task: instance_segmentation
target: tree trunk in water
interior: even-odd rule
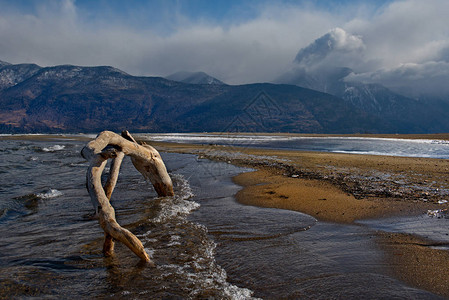
[[[139,257],[146,262],[150,262],[150,259],[145,251],[142,243],[135,235],[128,230],[122,227],[116,222],[115,211],[109,201],[116,184],[118,178],[120,166],[125,155],[129,155],[135,168],[147,179],[151,182],[159,196],[174,196],[172,181],[160,156],[157,150],[148,145],[139,145],[129,133],[125,130],[120,136],[110,131],[103,131],[93,140],[84,147],[81,152],[82,156],[89,161],[89,167],[87,173],[87,187],[92,203],[99,218],[100,225],[105,232],[105,241],[103,247],[103,253],[107,256],[112,255],[114,251],[114,239],[123,243]],[[101,176],[108,159],[112,159],[112,162],[108,179],[104,187],[101,185]]]

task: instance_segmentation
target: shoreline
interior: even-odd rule
[[[439,205],[438,201],[447,198],[446,192],[449,188],[449,181],[445,178],[449,170],[448,161],[443,159],[381,156],[282,150],[248,149],[211,145],[197,145],[150,142],[161,151],[196,154],[200,158],[216,160],[254,169],[255,171],[240,174],[234,177],[234,182],[244,187],[236,195],[236,200],[243,204],[300,211],[323,221],[353,225],[356,220],[373,219],[384,217],[416,216],[425,214],[429,210],[448,209],[448,203]],[[411,285],[444,297],[449,297],[449,287],[446,282],[449,277],[449,269],[445,268],[449,255],[447,250],[432,248],[437,243],[410,234],[392,233],[376,231],[375,234],[378,245],[385,255],[385,264],[389,266],[393,276]]]
[[[263,170],[259,170],[254,172],[243,173],[234,177],[234,182],[244,188],[236,194],[236,200],[243,204],[263,207],[285,209],[301,212],[312,216],[321,221],[345,224],[354,224],[355,221],[359,220],[408,215],[416,215],[426,211],[427,206],[420,203],[401,203],[397,201],[385,199],[378,199],[375,201],[365,198],[358,199],[351,194],[344,191],[339,187],[328,182],[316,179],[301,179],[289,177],[281,174],[274,174],[269,171]]]
[[[233,180],[244,188],[235,195],[237,201],[243,204],[300,211],[323,221],[353,225],[356,220],[377,218],[391,216],[413,216],[425,213],[429,210],[448,209],[449,203],[439,204],[438,200],[449,199],[448,160],[428,158],[398,157],[301,151],[253,149],[228,146],[167,143],[145,140],[160,151],[195,154],[200,159],[211,159],[254,169],[256,171],[240,174]],[[418,287],[444,297],[449,297],[449,286],[446,281],[449,276],[449,269],[445,268],[449,254],[448,250],[435,249],[433,241],[406,234],[380,232],[374,232],[379,247],[385,254],[385,262],[395,277],[413,286]],[[36,135],[22,136],[0,136],[0,139],[74,139],[74,136]],[[78,137],[83,140],[92,140],[87,137]]]

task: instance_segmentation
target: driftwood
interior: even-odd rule
[[[144,261],[150,262],[150,259],[145,251],[141,241],[132,233],[128,230],[122,227],[116,222],[115,211],[109,201],[116,184],[118,178],[120,166],[125,155],[130,156],[133,164],[138,171],[147,179],[151,182],[159,196],[170,196],[174,195],[172,182],[160,155],[157,150],[147,144],[139,145],[127,131],[122,132],[122,136],[110,131],[103,131],[95,139],[91,141],[82,149],[81,154],[90,163],[87,173],[87,188],[101,226],[105,233],[105,240],[103,248],[103,253],[107,256],[113,255],[114,249],[114,239],[122,242]],[[108,159],[112,159],[108,180],[103,188],[101,181],[101,176]]]

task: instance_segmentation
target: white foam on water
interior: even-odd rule
[[[165,223],[168,219],[176,217],[184,217],[200,207],[200,204],[194,201],[188,200],[194,196],[193,192],[187,180],[182,175],[178,174],[171,174],[172,179],[175,185],[176,195],[172,197],[166,197],[161,199],[160,206],[160,211],[158,215],[150,220],[151,222],[156,223]]]
[[[62,150],[66,147],[63,145],[53,145],[55,146],[46,147],[42,148],[43,151],[48,152],[53,152]]]
[[[181,265],[173,264],[169,264],[157,266],[162,272],[162,278],[170,278],[173,276],[178,276],[182,278],[186,285],[192,287],[189,293],[189,298],[195,299],[203,296],[202,292],[209,290],[218,291],[222,294],[220,298],[229,299],[256,299],[252,297],[253,293],[251,290],[245,288],[241,288],[228,282],[226,271],[216,263],[214,255],[216,243],[208,239],[202,243],[201,252],[194,255],[191,260]],[[207,228],[205,226],[198,224],[193,225],[200,231],[206,232]]]
[[[174,201],[169,201],[173,199],[165,199],[160,203],[161,211],[158,216],[149,220],[155,223],[165,223],[169,219],[175,217],[181,217],[185,216],[189,214],[194,210],[198,209],[201,205],[199,203],[192,201],[181,199]]]
[[[180,251],[181,256],[176,258],[178,263],[155,264],[159,271],[158,280],[168,283],[175,282],[189,287],[187,299],[193,299],[202,298],[207,291],[219,294],[219,299],[252,299],[253,291],[235,286],[227,281],[227,273],[221,266],[216,263],[215,256],[216,243],[208,237],[206,226],[188,221],[187,216],[194,210],[199,208],[200,204],[190,199],[194,196],[188,181],[181,174],[171,174],[175,189],[175,196],[160,198],[158,215],[148,220],[160,228],[165,228],[170,231],[161,236],[170,235],[168,239],[162,239],[158,241],[151,237],[154,232],[149,231],[139,235],[145,244],[158,244],[158,250],[145,249],[148,254],[153,257],[156,252],[168,253],[167,256]],[[171,231],[172,225],[176,228],[188,228],[188,232],[195,232],[195,237],[191,240],[197,242],[187,251],[182,250],[190,240],[190,236],[182,236],[187,232],[181,233]]]
[[[180,239],[181,241],[181,236],[177,235],[173,235],[171,236],[170,237],[170,242],[166,245],[169,246],[181,245]]]
[[[46,199],[58,197],[63,195],[64,194],[60,191],[56,189],[51,189],[46,192],[36,194],[36,196],[42,199]]]
[[[155,251],[154,249],[144,248],[145,252],[147,253],[151,260],[154,256]]]

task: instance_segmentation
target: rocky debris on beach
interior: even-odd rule
[[[286,159],[275,156],[263,155],[255,155],[239,152],[215,149],[197,149],[196,151],[199,157],[220,161],[253,168],[270,168],[279,170],[286,176],[296,178],[324,180],[338,186],[344,191],[353,195],[356,199],[371,198],[375,197],[380,198],[392,198],[398,201],[405,200],[410,201],[419,201],[431,203],[442,204],[446,203],[444,199],[449,199],[449,187],[444,186],[440,186],[434,181],[422,179],[423,174],[415,174],[415,176],[407,176],[401,173],[383,172],[376,170],[364,170],[357,168],[347,168],[332,166],[318,166],[314,168],[304,168]]]
[[[429,210],[427,211],[427,215],[431,217],[442,218],[449,218],[449,214],[448,209],[438,209],[436,210]]]

